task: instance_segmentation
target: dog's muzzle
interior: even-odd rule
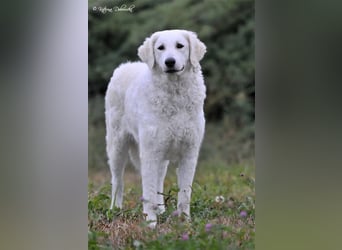
[[[170,57],[165,60],[165,64],[167,68],[165,71],[167,73],[173,73],[180,72],[184,70],[184,65],[181,69],[177,69],[175,68],[176,60],[174,58]]]

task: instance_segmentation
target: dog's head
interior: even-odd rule
[[[143,62],[147,63],[150,68],[153,69],[157,67],[163,72],[171,74],[181,74],[184,70],[188,70],[190,67],[199,68],[199,62],[203,57],[206,51],[206,46],[199,40],[194,32],[183,30],[166,30],[164,31],[160,31],[153,34],[148,38],[144,42],[138,49],[138,55]]]

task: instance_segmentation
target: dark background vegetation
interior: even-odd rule
[[[90,169],[101,169],[106,167],[104,117],[104,95],[109,81],[114,69],[122,62],[138,60],[137,49],[147,36],[158,30],[171,29],[185,29],[195,31],[207,47],[207,52],[201,63],[207,89],[207,98],[205,104],[205,112],[207,123],[205,137],[200,158],[200,164],[207,162],[218,163],[226,165],[254,160],[254,123],[255,119],[254,108],[255,101],[254,30],[254,0],[210,0],[156,1],[150,0],[124,1],[111,1],[90,1],[89,10],[89,163]],[[128,7],[134,4],[133,13],[125,12],[102,13],[93,9],[94,6],[111,8],[124,4]]]

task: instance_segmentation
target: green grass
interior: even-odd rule
[[[125,176],[125,192],[123,209],[109,210],[110,200],[110,174],[102,172],[91,174],[89,179],[88,206],[88,249],[158,249],[162,250],[173,249],[255,249],[255,213],[254,168],[253,164],[230,166],[219,166],[219,163],[209,165],[202,165],[198,168],[192,188],[191,211],[191,221],[187,221],[183,216],[176,216],[172,213],[176,210],[177,187],[174,169],[170,169],[165,182],[164,198],[166,206],[166,212],[158,217],[158,224],[156,230],[149,229],[142,212],[140,176],[129,171]],[[225,199],[219,201],[220,195]]]

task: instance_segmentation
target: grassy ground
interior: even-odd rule
[[[106,171],[94,172],[89,174],[88,200],[88,249],[158,249],[162,250],[173,249],[254,249],[255,231],[255,197],[254,164],[227,166],[216,164],[200,165],[197,171],[193,185],[191,205],[191,222],[175,214],[177,191],[175,169],[171,167],[165,181],[164,198],[167,212],[159,216],[157,228],[153,230],[149,229],[142,213],[141,190],[141,181],[138,174],[128,170],[125,176],[125,192],[123,210],[109,210],[110,198],[110,173]]]

